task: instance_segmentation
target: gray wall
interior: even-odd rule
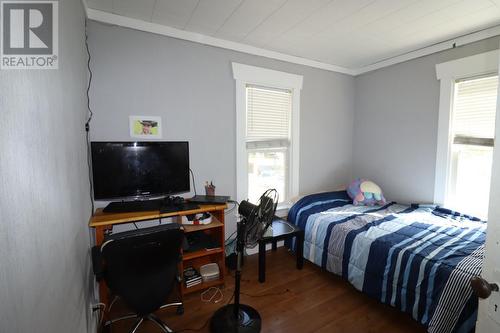
[[[90,332],[94,326],[89,318],[90,268],[88,256],[89,238],[87,224],[90,211],[84,135],[83,125],[86,113],[84,96],[86,79],[84,43],[84,13],[80,0],[60,0],[60,70],[13,70],[0,72],[0,205],[0,332],[18,333],[33,332]]]
[[[236,152],[235,123],[235,86],[231,66],[232,61],[304,75],[303,89],[301,93],[300,144],[300,192],[305,193],[330,189],[346,183],[351,177],[354,78],[344,75],[278,61],[133,30],[91,22],[89,31],[95,76],[92,91],[92,103],[95,110],[95,123],[92,135],[92,140],[130,140],[128,115],[157,115],[163,118],[163,140],[188,140],[190,144],[192,167],[196,176],[198,192],[202,192],[204,180],[214,180],[218,193],[236,196],[235,156]]]
[[[370,178],[380,185],[389,199],[404,202],[433,202],[436,155],[439,100],[439,82],[436,77],[435,65],[439,63],[497,49],[499,45],[499,37],[486,40],[431,55],[385,68],[356,77],[355,82],[355,115],[353,139],[353,176]]]

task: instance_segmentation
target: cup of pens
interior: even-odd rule
[[[207,196],[214,196],[215,194],[215,185],[213,185],[213,182],[210,182],[209,184],[208,180],[205,184],[205,191]]]

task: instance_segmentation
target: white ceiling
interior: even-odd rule
[[[88,8],[177,29],[181,31],[192,32],[222,40],[234,42],[284,54],[350,69],[361,68],[444,41],[495,26],[500,25],[500,0],[86,0]]]

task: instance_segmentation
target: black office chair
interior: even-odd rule
[[[94,247],[93,252],[94,271],[98,280],[103,277],[113,296],[120,298],[135,313],[126,316],[110,320],[104,323],[104,328],[109,329],[112,323],[125,319],[138,318],[129,333],[134,333],[144,320],[149,320],[156,324],[164,332],[172,332],[153,312],[166,307],[177,306],[177,313],[183,314],[183,302],[164,304],[170,294],[179,282],[177,265],[180,259],[183,236],[183,231],[177,223],[171,223],[154,227],[135,230],[115,234],[106,238],[100,248]]]

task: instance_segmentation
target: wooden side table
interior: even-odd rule
[[[275,219],[272,223],[272,235],[263,237],[259,242],[259,282],[265,282],[265,268],[266,244],[272,243],[272,250],[276,251],[278,241],[284,240],[296,237],[296,265],[297,269],[303,269],[303,253],[304,231],[292,224],[282,219]]]

